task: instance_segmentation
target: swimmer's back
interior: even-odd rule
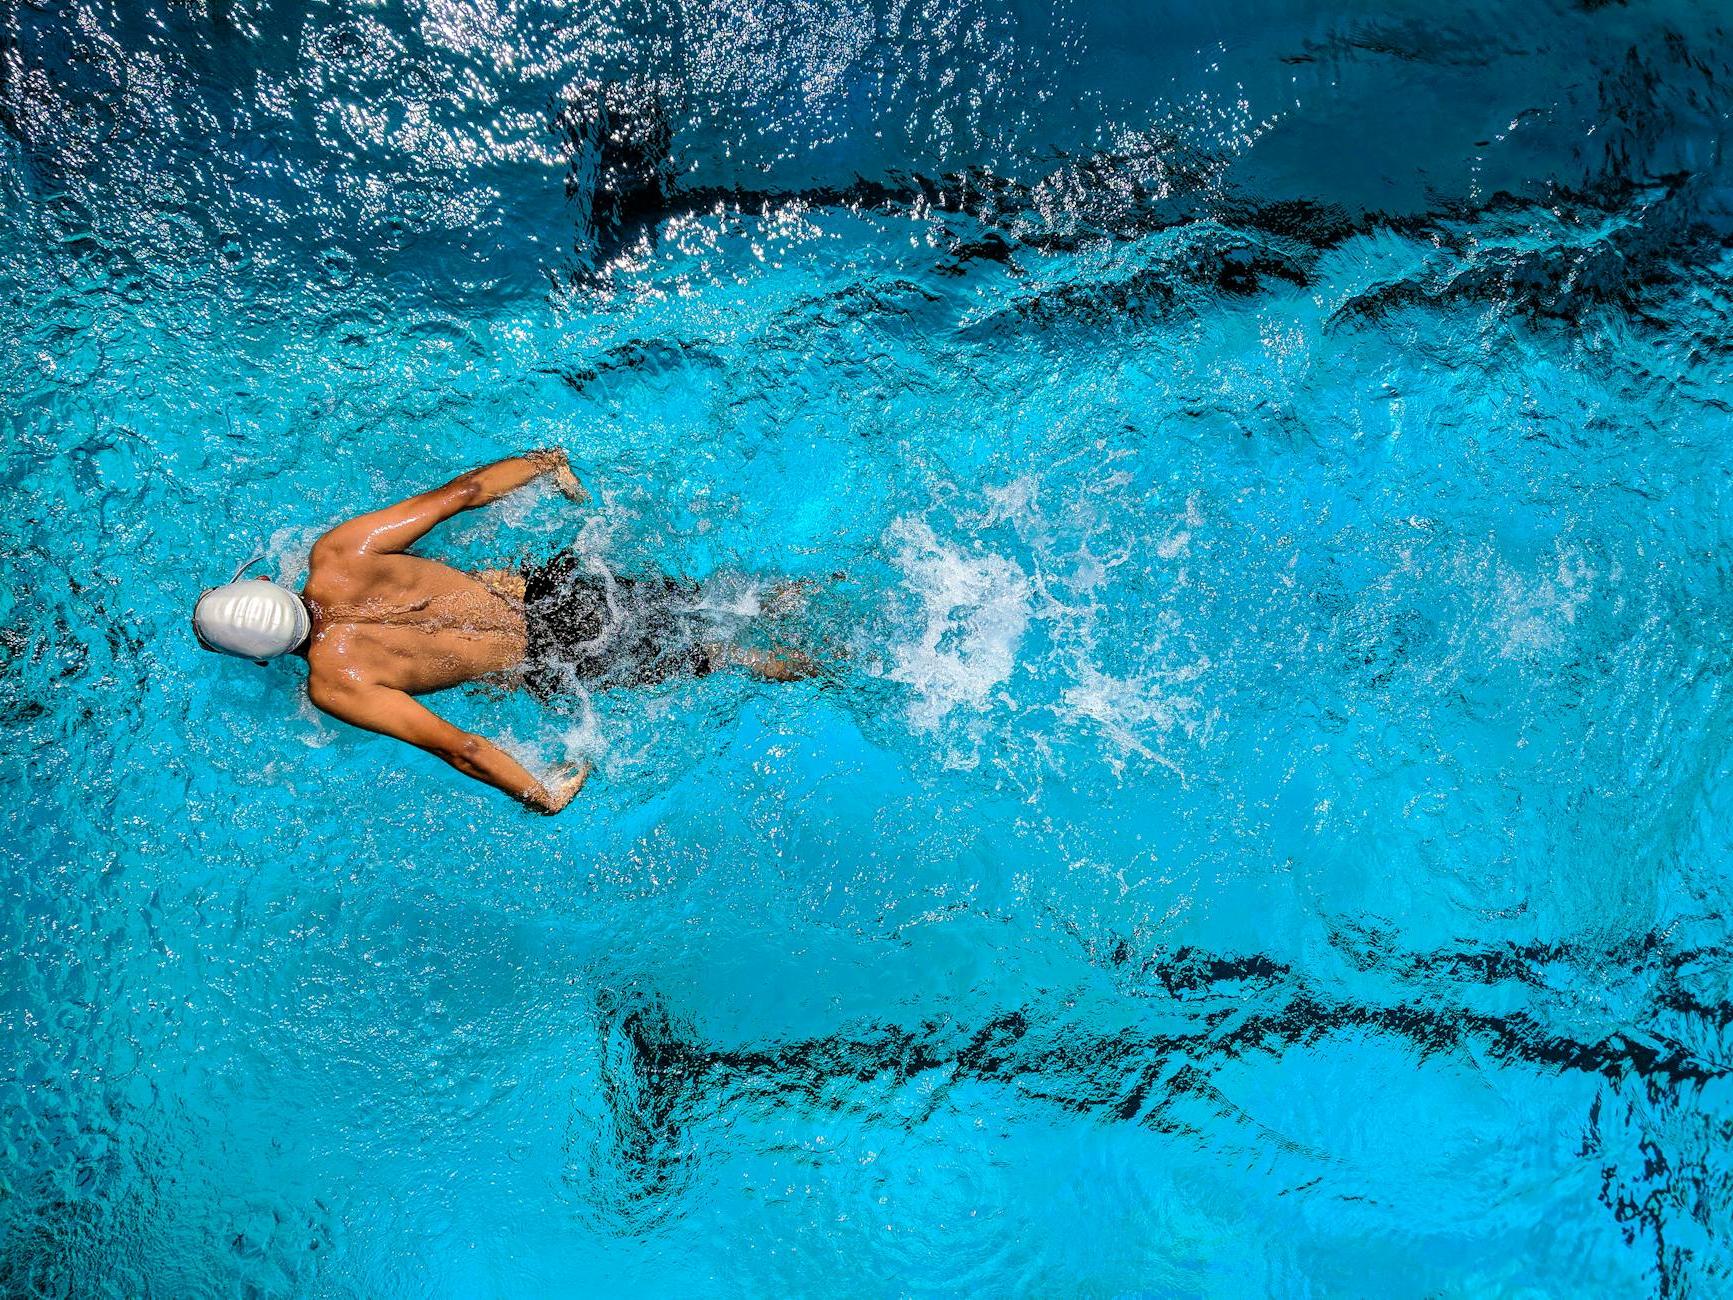
[[[309,686],[316,703],[324,690],[363,683],[422,695],[514,667],[523,659],[526,643],[523,614],[512,602],[459,569],[421,557],[399,553],[372,554],[323,543],[313,551],[304,594],[314,621],[308,657],[311,672]]]

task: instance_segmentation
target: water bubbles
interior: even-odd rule
[[[894,558],[918,604],[916,638],[892,649],[891,679],[913,688],[908,719],[918,729],[933,729],[956,707],[979,709],[986,705],[995,688],[1010,678],[1030,612],[1030,590],[1026,575],[1014,562],[994,554],[964,554],[957,546],[941,541],[923,520],[906,517],[893,521],[887,536]]]

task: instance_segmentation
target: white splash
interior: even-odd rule
[[[1103,756],[1116,773],[1123,773],[1126,757],[1133,753],[1184,778],[1186,772],[1163,752],[1160,745],[1174,732],[1195,737],[1200,725],[1199,701],[1182,689],[1206,673],[1209,665],[1207,658],[1180,670],[1141,679],[1117,678],[1103,673],[1087,661],[1080,666],[1078,680],[1064,691],[1060,713],[1090,722],[1118,752],[1104,752]],[[1166,690],[1157,678],[1166,678]]]
[[[956,707],[984,708],[994,688],[1009,679],[1015,665],[1017,648],[1030,619],[1030,584],[1022,569],[1013,561],[992,553],[965,554],[961,549],[940,540],[924,521],[905,516],[896,520],[886,534],[897,564],[920,603],[921,631],[915,639],[893,648],[890,679],[911,686],[916,694],[908,713],[916,729],[933,729]]]
[[[1569,631],[1593,596],[1598,575],[1576,549],[1560,545],[1552,573],[1527,573],[1509,564],[1498,562],[1495,578],[1495,611],[1493,623],[1502,640],[1501,652],[1506,658],[1559,651],[1566,645]]]
[[[306,691],[298,688],[295,693],[297,718],[304,724],[295,734],[301,743],[310,748],[321,749],[329,745],[338,735],[329,718],[312,703]]]
[[[599,764],[609,748],[588,691],[583,691],[578,697],[578,715],[573,725],[560,731],[558,737],[565,762],[574,762],[586,759]]]
[[[1038,517],[1036,506],[1040,482],[1032,475],[1023,475],[999,487],[988,486],[983,489],[989,507],[980,523],[984,527],[1008,521],[1015,526],[1026,526],[1028,522]]]
[[[263,569],[253,571],[266,573],[281,584],[298,588],[306,576],[311,549],[319,539],[334,524],[328,523],[321,525],[299,525],[280,527],[274,531],[264,545],[265,565]]]

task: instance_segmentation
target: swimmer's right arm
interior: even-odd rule
[[[331,687],[320,684],[309,687],[313,703],[327,713],[360,728],[395,738],[433,754],[464,774],[502,791],[534,810],[550,815],[561,811],[581,789],[589,774],[588,763],[562,766],[545,781],[539,780],[492,742],[450,724],[404,692],[381,687]]]
[[[413,496],[386,508],[357,517],[328,531],[316,544],[314,550],[328,555],[402,552],[442,522],[463,511],[485,506],[543,475],[551,475],[563,494],[580,502],[588,497],[570,469],[565,451],[554,449],[526,453],[466,472],[442,486]]]

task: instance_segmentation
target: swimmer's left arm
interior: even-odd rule
[[[425,707],[405,692],[374,686],[331,685],[315,681],[308,687],[312,701],[320,709],[352,725],[397,739],[437,756],[463,774],[506,793],[532,809],[551,815],[563,809],[580,790],[590,772],[586,763],[558,768],[545,783],[484,737],[463,731]]]
[[[327,532],[314,547],[329,554],[390,553],[403,551],[442,522],[462,512],[489,504],[545,474],[553,476],[558,487],[570,498],[581,501],[588,498],[570,470],[565,452],[555,449],[511,457],[467,472],[437,488],[416,495],[392,506],[357,517]]]

